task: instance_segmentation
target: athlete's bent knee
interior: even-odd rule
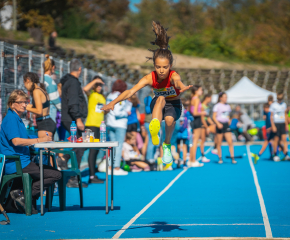
[[[156,103],[163,104],[165,103],[165,97],[163,96],[159,96],[156,101]]]
[[[165,122],[168,127],[171,127],[175,125],[175,121],[173,117],[165,117]]]

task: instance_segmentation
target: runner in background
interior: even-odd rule
[[[216,124],[217,128],[216,133],[217,131],[217,147],[219,159],[218,163],[221,164],[223,163],[222,156],[221,146],[223,138],[224,136],[229,146],[230,153],[233,165],[237,163],[234,158],[234,149],[232,139],[231,130],[229,126],[230,126],[230,116],[231,108],[229,104],[227,104],[227,96],[225,92],[221,92],[218,96],[218,103],[214,106],[213,111],[213,119]]]

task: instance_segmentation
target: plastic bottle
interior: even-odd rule
[[[72,121],[71,125],[70,126],[71,140],[72,143],[76,143],[77,141],[77,126],[75,122],[76,121]]]
[[[100,142],[106,142],[106,126],[104,121],[103,120],[100,126]]]

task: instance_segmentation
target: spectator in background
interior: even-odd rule
[[[8,112],[2,123],[0,134],[0,152],[5,155],[19,156],[23,173],[29,173],[33,180],[32,187],[32,198],[37,199],[40,193],[40,167],[30,160],[30,155],[29,146],[41,142],[47,142],[52,140],[51,136],[45,135],[39,138],[29,139],[25,126],[20,116],[25,112],[28,101],[28,96],[23,90],[14,90],[9,97],[8,102],[9,107]],[[50,166],[44,165],[43,167],[44,189],[45,189],[56,182],[61,179],[61,173]],[[25,212],[25,202],[23,192],[21,189],[11,191],[10,194],[16,205],[20,207],[23,212]],[[16,172],[15,160],[5,160],[5,174],[8,175]],[[36,206],[32,206],[32,214],[37,214]]]
[[[240,117],[240,121],[242,122],[243,134],[244,138],[245,136],[245,141],[247,142],[252,140],[252,138],[248,132],[248,130],[254,128],[255,126],[252,120],[247,113],[245,109],[242,109],[241,112]]]
[[[290,158],[288,155],[288,147],[286,135],[288,131],[288,123],[287,110],[287,106],[285,102],[283,101],[284,99],[284,93],[280,91],[277,95],[277,101],[271,104],[270,109],[269,109],[271,113],[271,130],[274,134],[274,139],[273,143],[274,155],[275,155],[273,159],[276,162],[281,160],[278,154],[278,150],[279,142],[280,140],[283,145],[282,149],[284,156],[283,160],[290,160]]]
[[[48,45],[49,45],[49,49],[52,50],[52,51],[57,49],[58,47],[56,45],[56,39],[58,35],[56,31],[53,31],[50,35]]]
[[[155,162],[154,155],[157,149],[157,146],[154,146],[151,139],[151,134],[149,134],[149,126],[150,122],[152,119],[152,114],[150,109],[150,105],[154,95],[152,86],[150,92],[149,96],[145,97],[144,101],[145,107],[145,121],[144,125],[148,134],[148,143],[146,157],[146,161],[147,159],[150,163],[151,164]]]
[[[61,104],[58,91],[57,86],[55,82],[51,77],[54,72],[55,68],[55,64],[54,60],[50,59],[49,56],[50,55],[45,55],[46,59],[43,64],[44,70],[44,83],[46,87],[47,92],[49,96],[50,102],[50,116],[53,121],[56,122],[57,110],[60,111],[61,111]]]
[[[91,129],[94,134],[94,138],[100,139],[100,126],[104,118],[104,112],[100,109],[106,104],[106,100],[102,93],[102,87],[104,83],[100,76],[95,76],[92,81],[83,88],[88,97],[88,116],[86,122],[86,128]],[[97,157],[99,150],[95,149],[90,149],[88,160],[90,176],[89,183],[103,183],[103,181],[99,179],[95,174],[96,157]]]
[[[271,105],[274,101],[274,99],[273,95],[269,95],[268,98],[268,103],[270,107]]]
[[[183,116],[185,116],[184,112],[183,115],[180,119],[179,130],[178,128],[177,139],[177,151],[180,156],[182,151],[183,164],[185,165],[186,164],[187,152],[188,148],[187,147],[189,143],[188,138],[189,134],[191,134],[192,133],[188,133],[188,121],[186,117]]]
[[[131,110],[131,112],[128,117],[128,121],[127,132],[132,132],[135,136],[136,137],[137,132],[139,132],[140,131],[139,126],[140,113],[139,113],[138,109],[140,105],[140,103],[138,98],[136,94],[136,93],[130,97],[129,100],[132,105]]]
[[[127,133],[126,134],[126,139],[122,147],[122,156],[123,158],[130,167],[132,172],[139,172],[143,170],[146,171],[150,171],[150,167],[149,166],[146,162],[142,161],[142,156],[139,151],[138,147],[136,145],[136,139],[135,134],[129,132]]]
[[[32,97],[32,104],[28,104],[26,108],[26,110],[32,113],[36,114],[36,123],[38,131],[38,137],[43,137],[47,135],[48,134],[52,139],[56,130],[56,124],[51,118],[49,114],[50,108],[50,103],[48,94],[43,83],[40,83],[39,78],[36,73],[29,72],[24,75],[24,84],[25,88],[29,91]]]
[[[87,105],[83,91],[81,87],[81,84],[78,79],[81,74],[82,68],[82,64],[80,60],[76,59],[72,59],[70,63],[70,72],[61,78],[60,82],[62,87],[61,115],[61,120],[62,124],[69,133],[70,131],[70,126],[73,120],[75,121],[77,126],[77,138],[81,137],[82,133],[85,129],[84,122],[87,116],[88,110]],[[80,148],[72,149],[76,154],[79,169],[80,168],[81,160],[84,153],[85,149]],[[69,187],[78,187],[78,181],[76,177],[71,177],[67,185]],[[83,183],[83,187],[87,187],[87,184]]]
[[[236,105],[234,111],[232,113],[233,116],[234,114],[240,116],[241,114],[241,109],[240,105]]]
[[[119,141],[119,146],[114,150],[115,156],[114,155],[115,162],[114,175],[127,175],[127,172],[120,168],[120,164],[122,152],[123,142],[124,142],[126,133],[128,120],[128,116],[131,111],[131,107],[128,105],[127,100],[125,100],[113,106],[115,110],[108,112],[106,122],[108,134],[111,141]],[[112,92],[107,97],[107,104],[115,99],[122,93],[127,89],[127,85],[124,81],[120,80],[116,80],[113,84],[112,88]],[[108,172],[111,174],[111,171]]]

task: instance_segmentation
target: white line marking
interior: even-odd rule
[[[247,150],[247,153],[249,162],[252,172],[256,188],[259,200],[264,223],[266,234],[266,238],[273,238],[271,229],[268,216],[267,214],[265,205],[261,190],[258,180],[257,174],[254,166],[252,161],[250,149],[248,145],[246,146]]]
[[[130,226],[151,206],[170,188],[188,169],[189,168],[185,169],[176,176],[161,192],[154,198],[138,213],[125,225],[124,225],[122,229],[117,232],[112,238],[114,239],[118,239]],[[206,154],[213,148],[211,147],[204,153]],[[201,157],[197,159],[198,161]]]

